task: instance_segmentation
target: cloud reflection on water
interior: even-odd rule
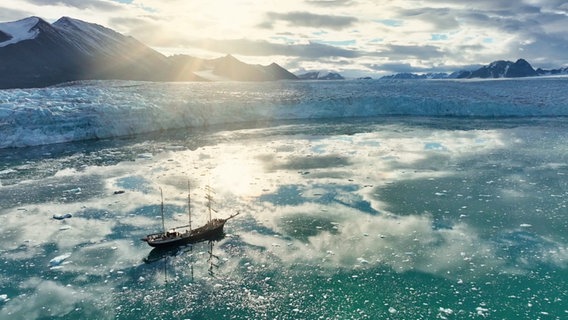
[[[432,128],[368,125],[364,131],[346,134],[341,131],[319,135],[281,134],[282,128],[242,130],[218,134],[211,144],[192,149],[177,148],[158,148],[135,159],[110,165],[87,166],[80,170],[63,169],[49,178],[38,181],[24,181],[4,187],[11,199],[3,198],[2,203],[12,203],[0,211],[5,225],[0,246],[4,260],[27,262],[48,261],[58,252],[71,251],[70,261],[55,272],[35,280],[39,284],[24,288],[42,294],[40,288],[47,287],[66,301],[58,303],[57,311],[67,315],[78,298],[71,294],[72,290],[58,283],[54,277],[63,277],[71,283],[82,283],[89,288],[119,287],[136,280],[119,272],[150,272],[151,266],[144,267],[143,260],[150,249],[138,240],[142,235],[162,229],[159,214],[159,188],[163,189],[166,200],[166,223],[168,227],[186,223],[187,177],[191,180],[195,224],[204,223],[203,187],[210,184],[215,190],[220,217],[240,209],[245,215],[229,222],[226,230],[231,236],[221,241],[218,248],[222,275],[237,282],[247,278],[257,267],[294,270],[297,264],[314,267],[320,273],[332,273],[338,270],[364,270],[387,267],[398,273],[414,271],[456,281],[470,281],[498,273],[524,274],[542,263],[565,269],[568,253],[565,240],[559,233],[543,234],[548,230],[562,230],[562,226],[551,227],[539,226],[530,213],[502,215],[503,202],[518,201],[525,205],[532,201],[537,188],[546,186],[545,180],[506,169],[521,166],[516,158],[506,158],[517,147],[532,148],[517,140],[523,129],[439,130]],[[0,314],[28,312],[28,299],[22,297],[9,300]],[[565,166],[552,164],[535,167],[535,173],[551,178],[565,170]],[[557,213],[565,202],[566,190],[560,187],[546,198],[555,200]],[[201,252],[185,253],[182,258],[205,270]],[[64,221],[52,220],[53,213],[72,212],[73,217]],[[99,285],[88,282],[89,277],[99,277]],[[155,285],[160,276],[145,276]],[[549,215],[549,221],[558,221],[562,215]],[[179,275],[187,277],[188,269],[180,267]],[[51,301],[41,298],[32,308]],[[46,272],[47,264],[34,268]],[[90,293],[82,293],[81,298],[89,300]],[[115,190],[125,190],[124,194],[114,195]],[[80,192],[70,193],[64,191],[78,188]],[[45,315],[30,313],[33,319]],[[520,183],[524,178],[534,183]]]

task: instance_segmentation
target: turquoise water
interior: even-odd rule
[[[0,150],[0,215],[2,219],[0,250],[0,319],[485,319],[565,319],[568,315],[568,208],[568,129],[566,118],[522,119],[393,118],[380,119],[276,123],[220,129],[168,132],[153,136],[56,145],[34,148]],[[196,226],[205,221],[204,187],[209,184],[215,191],[217,215],[223,218],[240,210],[243,214],[226,224],[224,239],[187,246],[166,252],[155,252],[139,238],[160,229],[160,187],[164,191],[167,228],[186,223],[188,177],[192,184],[192,209]],[[57,221],[53,216],[68,213],[73,217]]]

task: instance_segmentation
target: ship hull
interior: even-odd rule
[[[220,239],[225,235],[223,230],[226,220],[222,219],[215,219],[205,225],[196,229],[191,230],[186,230],[186,232],[170,231],[163,233],[151,234],[141,240],[145,241],[149,245],[156,248],[162,248],[178,246],[186,244],[195,243],[203,241]]]

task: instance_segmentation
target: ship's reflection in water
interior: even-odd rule
[[[214,277],[216,269],[220,267],[220,257],[214,254],[214,250],[216,243],[217,243],[225,238],[225,234],[224,234],[213,239],[181,246],[175,246],[163,248],[155,248],[150,251],[147,257],[143,258],[143,262],[148,265],[157,265],[161,260],[163,263],[164,283],[168,283],[168,265],[170,261],[178,258],[184,261],[188,268],[189,276],[189,280],[194,281],[194,265],[197,259],[199,263],[206,261],[207,266],[207,273],[210,277]],[[202,254],[205,247],[207,249],[206,254]]]

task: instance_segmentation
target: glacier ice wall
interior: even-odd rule
[[[0,90],[0,148],[21,147],[89,139],[116,137],[171,129],[250,121],[386,116],[391,115],[468,117],[515,117],[568,116],[568,78],[532,78],[526,79],[478,81],[377,81],[301,82],[239,83],[232,82],[214,83],[164,83],[109,81],[81,82],[49,88]]]

